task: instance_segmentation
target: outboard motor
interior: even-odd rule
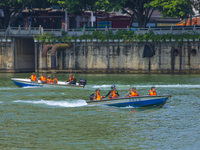
[[[84,85],[85,87],[86,83],[86,80],[84,79],[80,79],[79,82],[80,85]]]

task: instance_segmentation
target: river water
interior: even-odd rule
[[[17,74],[0,74],[0,149],[164,149],[200,149],[200,125],[199,121],[200,117],[200,75],[150,75],[112,74],[75,74],[77,79],[87,79],[87,84],[84,89],[68,88],[64,87],[48,88],[19,88],[12,83],[10,77],[23,78],[28,77],[31,75],[19,73]],[[120,108],[104,106],[87,106],[86,100],[89,100],[89,95],[97,88],[101,88],[101,94],[104,95],[109,91],[111,85],[116,85],[120,95],[126,94],[129,88],[133,86],[137,87],[137,92],[141,95],[146,95],[152,85],[156,86],[158,95],[168,94],[173,95],[162,108]],[[57,74],[58,80],[65,80],[70,74]]]

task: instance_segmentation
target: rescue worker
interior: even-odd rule
[[[76,84],[76,80],[74,75],[73,77],[73,74],[71,74],[68,80],[69,84]]]
[[[44,72],[40,78],[41,83],[45,84],[47,82],[46,79]]]
[[[47,81],[46,83],[49,84],[51,84],[51,80],[50,76],[48,76]]]
[[[157,94],[155,88],[156,87],[151,87],[151,91],[150,89],[148,95],[151,96],[156,96]]]
[[[37,81],[37,78],[34,72],[33,73],[30,78],[32,82],[33,81]]]
[[[51,81],[55,84],[59,83],[58,82],[57,78],[54,76],[53,77],[53,81]]]
[[[105,97],[108,97],[110,99],[114,99],[120,96],[117,90],[115,85],[113,85],[112,84],[111,89]]]
[[[99,100],[103,100],[101,99],[106,97],[105,96],[101,96],[100,93],[100,89],[96,89],[96,92],[94,94],[93,101]]]
[[[138,96],[138,95],[136,91],[136,87],[133,87],[129,89],[129,92],[124,96],[133,97]]]

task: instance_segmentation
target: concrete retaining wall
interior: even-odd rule
[[[33,38],[24,38],[18,37],[6,39],[7,38],[0,37],[0,72],[27,72],[34,71],[35,69],[35,61],[34,42]]]
[[[102,43],[98,42],[82,42],[72,43],[72,48],[62,51],[57,50],[56,71],[60,72],[65,71],[94,72],[112,72],[149,73],[200,73],[200,55],[199,42],[192,42],[194,41],[186,42],[180,43],[175,42],[153,43],[149,43],[153,48],[155,52],[154,56],[149,58],[147,57],[143,58],[144,44],[146,43],[135,43],[131,44],[119,42],[106,42]],[[52,71],[51,66],[51,62],[50,50],[47,56],[47,70]],[[42,59],[39,59],[39,71],[43,71],[41,65],[42,67]],[[193,48],[196,52],[195,56],[192,52],[191,52]],[[41,49],[40,54],[41,56]]]
[[[148,43],[144,42],[138,43],[137,42],[133,43],[113,42],[72,42],[71,47],[65,50],[56,50],[56,69],[52,69],[51,56],[51,49],[47,51],[46,59],[42,59],[42,50],[45,45],[44,43],[34,42],[33,38],[18,37],[14,37],[10,39],[0,38],[0,72],[28,72],[32,71],[41,72],[49,72],[53,71],[58,72],[93,72],[124,73],[122,72],[131,73],[200,73],[200,47],[199,49],[200,42],[198,41],[171,42],[155,43],[150,42],[147,44],[151,45],[156,54],[151,57],[143,57],[144,45]],[[46,69],[44,64],[43,60],[47,60],[46,65]]]

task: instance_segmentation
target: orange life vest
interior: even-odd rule
[[[138,96],[137,92],[135,90],[135,92],[131,90],[131,92],[129,96],[127,97],[131,97]]]
[[[47,79],[47,83],[51,84],[49,83],[51,83],[51,79]]]
[[[101,100],[101,95],[98,93],[94,93],[93,101],[94,100]],[[95,97],[95,95],[96,95],[96,96]]]
[[[46,81],[46,77],[45,76],[41,76],[40,81],[44,81],[45,82]]]
[[[75,77],[73,76],[69,78],[70,83],[71,81],[75,80]]]
[[[32,81],[36,81],[36,75],[31,75],[31,79]]]
[[[118,96],[114,90],[112,91],[111,91],[109,95],[110,99],[113,99],[117,97]]]
[[[52,80],[54,81],[52,82],[57,84],[58,82],[57,78],[55,78]]]
[[[149,96],[152,96],[157,95],[155,90],[154,92],[151,90],[149,90]]]

